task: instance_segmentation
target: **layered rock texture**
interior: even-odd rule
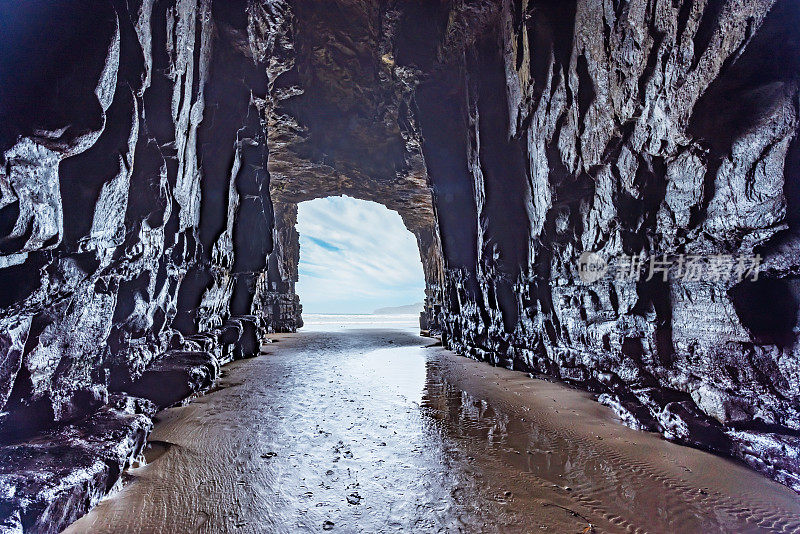
[[[224,361],[255,354],[264,333],[299,328],[297,203],[338,193],[382,203],[398,212],[418,240],[428,286],[423,325],[457,351],[512,368],[551,375],[594,389],[627,420],[682,442],[738,457],[780,481],[800,489],[800,280],[800,143],[799,139],[800,8],[794,0],[454,0],[437,2],[373,0],[165,0],[0,2],[0,513],[0,531],[56,532],[113,487],[121,471],[141,449],[153,412],[211,384]],[[634,254],[762,256],[764,268],[757,280],[603,279],[590,284],[580,281],[575,265],[586,250],[610,259]]]
[[[800,5],[790,1],[619,1],[459,3],[443,14],[414,15],[440,23],[399,57],[423,58],[425,46],[435,41],[438,68],[416,89],[423,143],[445,254],[444,310],[440,317],[448,346],[501,365],[557,376],[596,390],[627,419],[678,441],[732,455],[800,490],[798,293],[800,193],[800,141],[797,137]],[[586,285],[575,274],[579,256],[587,250],[608,258],[637,254],[661,258],[685,255],[764,258],[758,280],[708,277],[693,281],[678,278],[604,279]]]

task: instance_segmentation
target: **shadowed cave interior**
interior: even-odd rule
[[[425,304],[419,327],[455,352],[505,368],[552,377],[595,393],[629,423],[680,443],[736,459],[800,492],[800,226],[800,91],[800,5],[793,0],[731,1],[450,0],[438,2],[379,0],[72,0],[0,1],[0,532],[57,532],[84,514],[112,489],[148,439],[156,412],[212,386],[225,363],[255,356],[267,335],[300,329],[298,204],[339,194],[378,203],[397,213],[416,240],[425,281]],[[585,250],[609,259],[627,255],[760,256],[759,280],[604,279],[587,285],[574,269]]]

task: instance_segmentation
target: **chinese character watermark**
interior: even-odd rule
[[[684,282],[739,282],[744,280],[757,281],[760,273],[762,258],[759,254],[737,256],[726,254],[718,254],[706,256],[689,254],[667,255],[645,255],[641,254],[623,255],[608,261],[595,252],[583,252],[579,258],[577,267],[579,279],[585,283],[592,283],[602,279],[608,272],[616,281],[647,281],[658,280],[662,281],[677,280]]]

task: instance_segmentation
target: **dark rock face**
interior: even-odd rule
[[[152,426],[150,419],[143,414],[134,414],[106,407],[82,422],[46,432],[36,439],[20,444],[0,446],[0,532],[18,533],[25,532],[57,533],[87,512],[114,487],[123,471],[141,451]]]
[[[266,258],[273,250],[273,209],[269,194],[266,101],[272,49],[265,45],[258,60],[248,42],[248,2],[170,1],[145,0],[137,2],[0,2],[0,259],[0,439],[3,473],[0,501],[0,532],[23,526],[29,532],[58,532],[111,489],[128,461],[143,444],[151,426],[147,415],[117,416],[114,407],[143,409],[150,401],[119,401],[134,391],[164,407],[208,386],[217,375],[219,363],[257,353],[261,333],[276,328],[294,330],[297,320],[277,321],[255,296],[255,288],[271,284]],[[300,316],[296,297],[288,297],[285,315]]]
[[[23,8],[4,4],[2,18],[26,45],[4,38],[4,81],[17,69],[25,72],[19,84],[3,83],[1,199],[4,227],[2,266],[0,409],[9,413],[43,401],[56,423],[73,418],[74,395],[92,388],[125,389],[167,350],[213,350],[218,360],[230,359],[250,323],[262,331],[274,327],[268,315],[255,315],[254,288],[267,274],[267,257],[273,249],[273,212],[268,190],[266,128],[262,102],[253,92],[266,83],[266,69],[233,45],[248,30],[244,5],[213,8],[209,2],[151,2],[68,5],[35,1]]]
[[[131,394],[151,401],[159,408],[169,407],[185,399],[195,393],[209,388],[219,375],[219,365],[213,354],[206,352],[169,352],[150,365],[141,376],[124,389]]]
[[[221,363],[255,354],[264,333],[299,328],[297,203],[338,193],[380,202],[397,211],[418,240],[428,288],[423,324],[458,352],[521,370],[552,375],[593,389],[627,421],[685,443],[735,456],[800,490],[798,337],[800,306],[800,142],[797,137],[800,9],[793,0],[674,0],[527,0],[438,2],[241,0],[37,1],[0,3],[0,439],[15,451],[49,440],[89,457],[105,454],[83,446],[73,432],[108,434],[105,425],[86,427],[97,415],[139,410],[140,417],[211,385]],[[84,459],[48,464],[46,446],[8,464],[7,473],[40,473],[10,480],[0,496],[1,531],[24,525],[31,531],[55,530],[86,509],[69,495],[44,504],[31,480],[75,467],[92,480],[86,495],[102,495],[138,446],[138,437],[111,463],[92,471]],[[761,255],[764,265],[759,280],[603,279],[590,284],[580,281],[575,265],[587,250],[610,260],[625,255]]]
[[[447,344],[458,351],[508,367],[553,375],[603,393],[601,399],[619,409],[624,417],[681,442],[736,456],[799,490],[796,452],[798,425],[798,267],[798,78],[800,10],[795,2],[571,2],[519,1],[500,3],[468,2],[428,9],[439,25],[423,43],[409,39],[408,62],[434,56],[439,63],[417,89],[423,147],[433,188],[444,253],[444,309],[440,316]],[[609,277],[589,285],[580,281],[575,267],[586,250],[608,259],[632,254],[661,257],[761,254],[764,264],[759,280],[619,280]]]

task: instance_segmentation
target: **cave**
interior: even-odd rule
[[[397,215],[416,243],[426,289],[417,329],[436,347],[485,363],[566,385],[607,405],[623,423],[750,469],[800,492],[800,203],[800,4],[793,0],[672,0],[439,0],[95,0],[0,0],[0,533],[61,532],[124,484],[165,411],[218,388],[229,367],[262,360],[271,339],[302,339],[305,314],[300,294],[298,206],[321,199],[345,197],[379,204]],[[456,364],[443,357],[427,367],[433,397],[416,401],[460,421],[488,441],[497,430],[536,433],[520,414],[502,418],[473,391],[460,394],[439,375]],[[540,437],[542,447],[563,447],[587,474],[605,469],[582,448]],[[587,252],[597,255],[611,271],[589,283],[577,268]],[[678,263],[682,275],[636,271],[630,259]],[[718,266],[725,260],[726,273],[699,279],[688,274],[691,265]],[[788,520],[758,527],[800,528]],[[412,338],[400,336],[391,343],[409,347]],[[499,489],[497,503],[514,500]],[[341,335],[335,346],[354,347]]]

